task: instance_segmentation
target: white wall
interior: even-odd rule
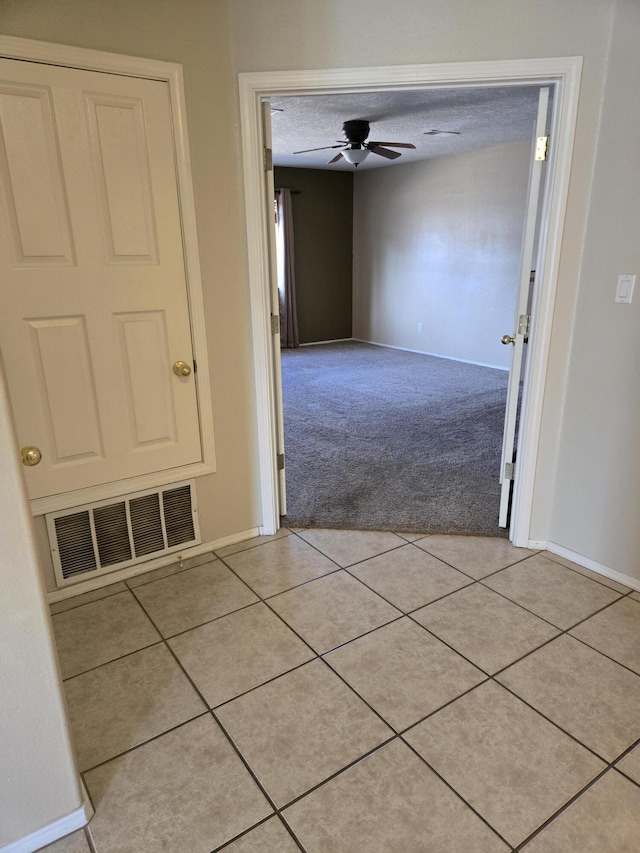
[[[62,696],[62,689],[38,564],[16,437],[8,406],[5,378],[0,363],[0,482],[2,486],[2,509],[0,515],[0,690],[0,848],[36,831],[80,808],[82,801]]]
[[[617,9],[604,95],[593,188],[581,273],[562,430],[556,489],[550,535],[552,541],[640,580],[640,114],[636,99],[640,88],[640,5],[634,0],[621,0]],[[619,273],[639,275],[633,305],[614,304],[614,292]]]
[[[530,140],[359,173],[354,177],[354,338],[509,369],[511,350],[500,343],[501,335],[513,332],[523,228],[529,174]]]

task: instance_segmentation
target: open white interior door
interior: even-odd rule
[[[520,386],[523,364],[524,349],[528,336],[531,319],[528,312],[531,272],[534,266],[534,255],[539,215],[543,169],[547,155],[548,145],[547,122],[550,88],[540,88],[539,100],[534,139],[527,208],[523,236],[519,285],[515,316],[515,329],[511,335],[505,335],[502,342],[513,346],[506,405],[500,481],[501,487],[499,526],[506,527],[508,523],[513,484],[516,473],[515,465],[516,453],[516,431],[520,402]]]
[[[265,196],[269,206],[267,220],[271,224],[268,229],[271,308],[271,323],[273,354],[272,361],[274,373],[273,380],[274,389],[276,461],[278,471],[278,499],[280,516],[286,515],[286,486],[284,462],[284,420],[280,350],[279,303],[278,280],[276,264],[275,201],[274,175],[272,162],[271,107],[269,100],[264,100],[262,104],[262,112],[264,151]]]

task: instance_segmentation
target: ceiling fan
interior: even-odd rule
[[[370,131],[369,121],[356,119],[343,122],[342,130],[345,141],[335,145],[323,146],[319,148],[309,149],[294,152],[294,154],[307,153],[320,150],[341,148],[341,151],[328,162],[332,164],[343,158],[356,167],[365,160],[369,153],[374,153],[389,159],[396,159],[401,156],[400,152],[389,150],[389,147],[415,149],[415,145],[408,143],[372,141],[366,142]]]

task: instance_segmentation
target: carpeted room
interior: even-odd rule
[[[529,138],[457,152],[450,145],[445,155],[417,162],[393,162],[392,168],[337,170],[275,166],[275,185],[293,190],[296,291],[300,349],[282,349],[287,498],[285,522],[290,525],[375,529],[383,525],[395,530],[498,535],[499,477],[510,350],[499,342],[503,334],[512,332],[529,170]],[[278,163],[277,113],[274,117],[274,157]]]

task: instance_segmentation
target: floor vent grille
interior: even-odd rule
[[[59,587],[84,579],[89,575],[96,576],[141,562],[153,556],[160,556],[200,542],[194,480],[165,487],[98,502],[47,515],[46,520],[57,583]]]

